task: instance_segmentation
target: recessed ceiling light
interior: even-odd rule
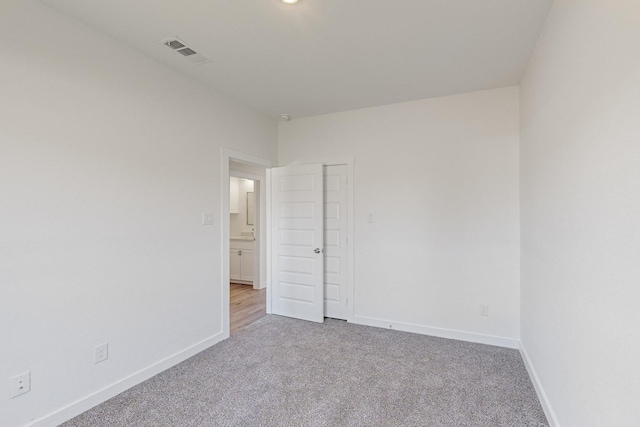
[[[289,4],[294,4],[298,2],[298,0],[280,0],[284,3]]]

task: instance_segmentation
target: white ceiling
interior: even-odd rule
[[[294,118],[518,84],[543,23],[552,0],[301,0],[297,5],[287,5],[277,0],[42,0],[48,5],[118,39],[153,58],[199,80],[247,105],[273,116],[283,113],[290,113]],[[158,42],[172,36],[178,36],[211,61],[203,65],[195,65]]]

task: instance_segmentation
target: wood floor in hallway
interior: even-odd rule
[[[234,333],[238,330],[256,321],[266,315],[266,289],[256,290],[250,285],[231,283],[230,286],[230,334]]]

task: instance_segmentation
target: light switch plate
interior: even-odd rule
[[[212,213],[203,213],[202,216],[202,225],[214,225],[214,214]]]

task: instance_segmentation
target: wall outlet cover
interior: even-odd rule
[[[488,316],[489,314],[489,305],[487,304],[481,304],[480,307],[480,315],[483,316]]]
[[[17,375],[11,378],[10,398],[14,398],[30,391],[30,371]]]
[[[94,358],[94,360],[96,364],[104,361],[108,359],[108,343],[104,343],[95,347]]]

